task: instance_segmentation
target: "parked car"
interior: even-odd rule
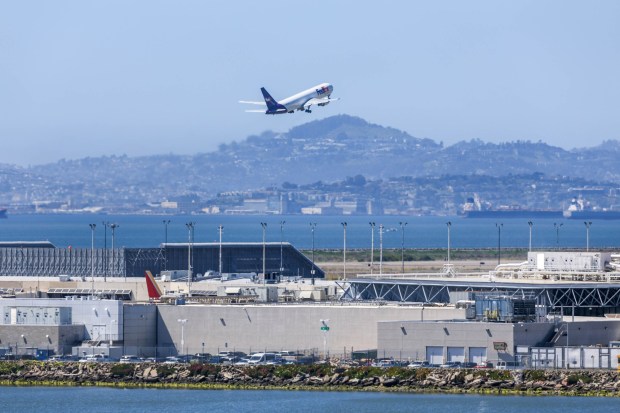
[[[141,358],[137,356],[133,355],[125,355],[121,357],[119,361],[122,363],[137,363],[145,361]]]
[[[462,366],[462,362],[458,361],[450,361],[440,365],[440,368],[461,368]]]
[[[275,353],[254,353],[250,358],[248,362],[249,365],[255,365],[266,364],[269,362],[273,362],[278,359]]]
[[[165,358],[164,364],[173,364],[182,363],[181,359],[175,356],[170,356]]]
[[[474,368],[478,365],[474,362],[462,362],[461,364],[461,368]]]
[[[88,355],[80,359],[79,358],[79,362],[107,362],[111,361],[107,355],[101,354],[95,354],[93,355]]]
[[[485,363],[481,363],[475,366],[476,369],[485,369],[494,368],[494,366],[492,362],[483,362]]]
[[[378,360],[371,365],[374,367],[379,367],[386,368],[398,366],[398,363],[391,359],[380,359],[382,360]]]
[[[408,364],[407,367],[412,368],[418,368],[431,367],[429,362],[427,361],[415,361]]]

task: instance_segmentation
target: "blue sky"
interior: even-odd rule
[[[618,100],[620,93],[620,2],[616,1],[321,1],[114,1],[0,1],[0,163],[28,165],[101,155],[189,154],[214,150],[218,145],[268,130],[283,131],[311,120],[344,113],[448,144],[471,139],[498,142],[520,139],[545,142],[566,148],[594,146],[608,139],[620,139]],[[245,112],[238,99],[260,100],[260,86],[265,86],[277,100],[322,82],[331,82],[340,101],[312,112],[275,117]]]

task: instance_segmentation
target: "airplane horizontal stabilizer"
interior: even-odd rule
[[[253,101],[248,101],[240,100],[239,103],[250,104],[265,106],[266,106],[266,104],[263,100],[263,102]]]

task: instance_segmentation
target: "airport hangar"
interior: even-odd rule
[[[171,243],[163,244],[158,248],[56,248],[51,242],[0,242],[0,276],[56,276],[63,275],[78,277],[96,277],[111,278],[144,277],[144,273],[147,269],[156,275],[165,270],[187,270],[189,255],[193,274],[204,274],[210,271],[219,271],[221,247],[222,273],[254,273],[258,274],[263,272],[263,252],[265,273],[280,273],[284,276],[298,276],[304,278],[325,278],[325,272],[314,265],[313,262],[288,242],[244,243]]]

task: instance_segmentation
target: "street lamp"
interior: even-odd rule
[[[223,225],[219,225],[218,227],[219,235],[219,257],[218,274],[221,278],[222,272],[222,237]]]
[[[115,256],[115,249],[114,251],[115,243],[115,230],[121,225],[115,223],[109,224],[112,231],[112,266],[113,270],[115,268],[115,264],[114,260]],[[126,279],[126,273],[125,275],[125,281]]]
[[[383,224],[380,224],[379,227],[380,248],[380,264],[379,268],[380,272],[380,275],[382,275],[382,268],[383,248],[383,232],[384,228]]]
[[[107,278],[107,275],[109,264],[107,246],[107,227],[111,224],[107,221],[102,221],[102,223],[104,230],[104,247],[103,256],[102,258],[104,263],[103,266],[104,278],[104,282]]]
[[[262,230],[262,239],[263,247],[262,262],[263,284],[265,284],[266,272],[266,245],[265,240],[267,223],[263,222],[261,222]]]
[[[327,358],[327,335],[330,329],[328,325],[329,319],[322,319],[320,320],[321,324],[321,329],[323,332],[323,344],[324,350],[323,354],[325,361]]]
[[[401,267],[401,271],[403,274],[405,273],[404,268],[404,241],[405,231],[405,227],[407,224],[407,222],[399,222],[399,224],[401,228],[402,237],[401,242],[401,263],[402,263]]]
[[[586,251],[589,252],[589,233],[592,222],[584,222],[586,229]]]
[[[316,284],[315,283],[315,254],[314,256],[315,248],[315,229],[317,224],[315,223],[310,223],[311,230],[312,236],[312,267],[311,271],[312,281],[312,285]]]
[[[498,265],[502,264],[501,263],[501,230],[503,226],[503,223],[497,223],[495,224],[498,230]]]
[[[558,224],[556,223],[553,224],[556,231],[556,243],[559,249],[559,231],[560,229],[563,225],[563,223]]]
[[[177,320],[181,325],[181,342],[180,344],[181,352],[183,352],[185,342],[184,341],[184,327],[188,320],[186,319],[179,319]],[[178,354],[179,354],[178,350],[177,353]]]
[[[346,221],[344,222],[340,222],[343,227],[343,280],[346,280],[346,237],[347,223]]]
[[[191,291],[192,269],[191,261],[192,256],[191,252],[195,222],[187,222],[186,226],[188,230],[188,269],[187,273],[188,293],[187,291],[188,296],[191,296]]]
[[[532,221],[528,221],[529,229],[529,249],[530,253],[532,249],[532,231],[533,223]]]
[[[284,270],[283,263],[283,228],[286,221],[282,220],[284,221],[280,221],[281,238],[280,243],[280,274],[281,276]]]
[[[167,219],[168,220],[162,220],[163,223],[165,228],[164,250],[164,269],[166,272],[167,268],[167,256],[166,252],[168,236],[168,225],[170,224],[171,220]]]
[[[371,275],[373,274],[373,270],[374,262],[373,264],[374,258],[374,238],[375,222],[369,222],[369,224],[371,228],[371,250],[370,269]]]
[[[447,257],[447,261],[449,265],[450,263],[450,244],[451,226],[452,225],[451,221],[449,221],[446,223],[448,232],[447,231],[448,236],[448,240]]]
[[[94,233],[96,228],[96,224],[89,224],[89,225],[91,229],[91,274],[92,288],[91,295],[94,295]]]

